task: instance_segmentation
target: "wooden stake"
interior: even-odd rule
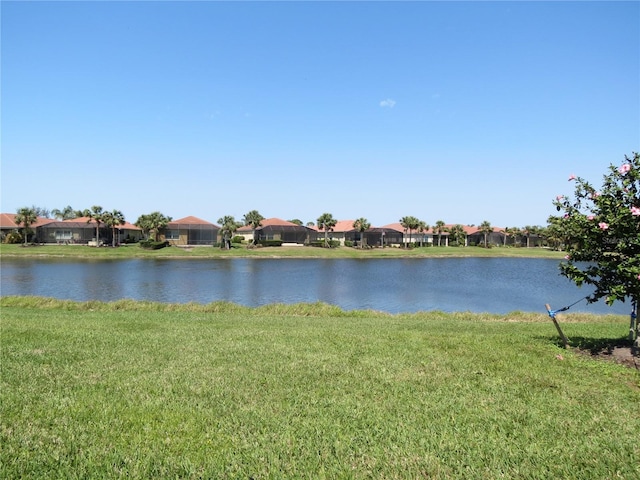
[[[545,304],[546,310],[547,308],[548,313],[552,320],[563,342],[565,350],[568,346],[569,342],[567,338],[564,334],[556,318],[556,314],[551,312],[551,308],[549,304]]]

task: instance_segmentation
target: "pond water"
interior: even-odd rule
[[[592,290],[580,289],[559,274],[558,260],[509,258],[349,259],[173,259],[79,260],[2,258],[0,280],[0,295],[33,295],[81,301],[92,300],[111,301],[121,299],[147,300],[170,303],[206,303],[222,300],[248,306],[257,306],[274,303],[323,302],[336,305],[346,310],[370,309],[394,313],[437,310],[506,313],[513,311],[544,311],[544,304],[548,303],[555,309],[568,305],[588,294]],[[570,308],[572,312],[612,313],[629,314],[629,305],[617,303],[613,308],[601,303],[589,305],[584,301]]]

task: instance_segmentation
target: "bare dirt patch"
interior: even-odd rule
[[[633,368],[640,371],[640,356],[634,355],[630,346],[611,346],[600,349],[576,349],[574,350],[580,354],[605,361],[612,361],[630,368]]]

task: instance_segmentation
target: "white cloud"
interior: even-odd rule
[[[388,98],[389,99],[382,100],[379,105],[381,106],[379,107],[385,107],[392,108],[395,106],[396,102],[395,100]]]

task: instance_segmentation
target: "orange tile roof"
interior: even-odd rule
[[[94,224],[97,222],[89,217],[77,217],[77,218],[58,221],[55,222],[60,223],[83,223]],[[120,229],[135,230],[141,230],[140,228],[134,225],[129,222],[125,221],[123,225],[116,226]],[[102,224],[105,222],[101,222]]]
[[[11,228],[20,228],[15,221],[16,214],[4,213],[0,213],[0,228],[6,229]],[[54,220],[42,217],[37,217],[36,222],[31,226],[41,226],[45,225],[54,221]]]
[[[188,216],[183,218],[169,222],[170,225],[207,225],[212,226],[210,225],[217,226],[210,222],[206,221],[194,216]]]
[[[347,232],[353,230],[354,230],[353,224],[355,220],[339,220],[333,228],[332,231],[335,232]]]
[[[298,225],[292,222],[291,222],[277,218],[273,218],[265,219],[261,222],[262,226],[298,226]]]

